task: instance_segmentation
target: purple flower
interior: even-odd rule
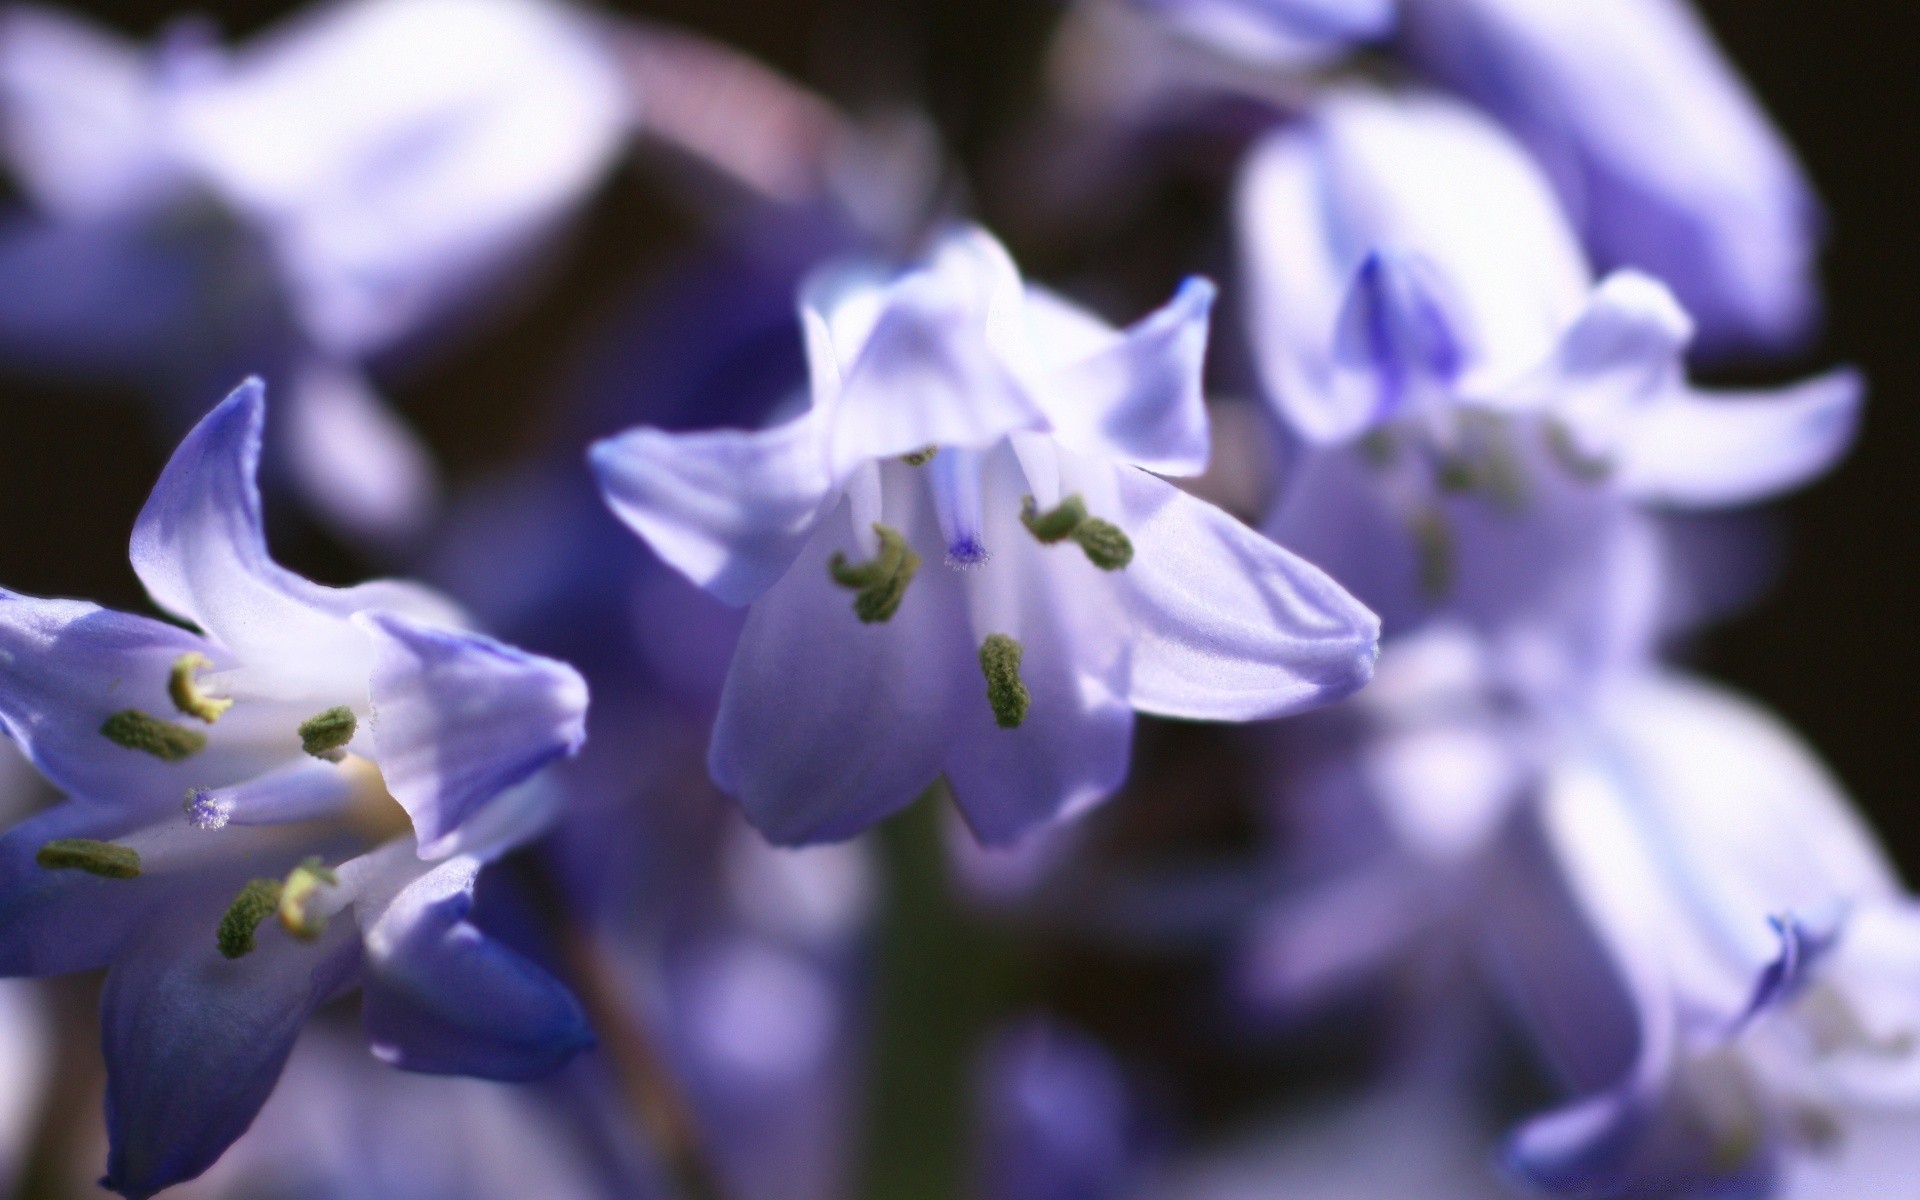
[[[1039,1015],[1009,1024],[994,1033],[980,1053],[975,1082],[978,1137],[977,1194],[985,1200],[1108,1200],[1132,1194],[1144,1167],[1135,1100],[1119,1063],[1098,1039]]]
[[[1594,4],[1547,0],[1411,0],[1403,6],[1402,52],[1430,77],[1478,103],[1522,139],[1548,175],[1581,237],[1602,269],[1639,268],[1667,283],[1701,325],[1703,350],[1785,350],[1805,341],[1818,317],[1817,251],[1821,224],[1817,201],[1798,163],[1686,0],[1631,0]]]
[[[539,830],[551,816],[550,794],[534,773],[582,744],[586,687],[570,668],[462,630],[451,607],[426,589],[387,581],[334,590],[302,580],[268,558],[254,478],[265,415],[263,388],[250,380],[207,416],[175,453],[134,529],[132,564],[154,601],[194,629],[77,602],[0,594],[0,724],[70,801],[21,823],[0,839],[0,974],[31,976],[109,967],[103,1006],[110,1134],[109,1186],[138,1197],[200,1172],[244,1129],[269,1091],[308,1012],[358,980],[370,1044],[381,1059],[409,1069],[523,1079],[555,1068],[589,1041],[578,1006],[555,980],[465,921],[483,864]]]
[[[1378,41],[1391,32],[1396,21],[1395,5],[1389,0],[1131,0],[1136,5],[1179,32],[1229,56],[1267,64],[1300,65],[1347,50],[1359,43]]]
[[[1282,715],[1347,694],[1370,674],[1375,621],[1328,578],[1227,516],[1148,473],[1197,474],[1209,449],[1198,378],[1212,286],[1189,282],[1169,306],[1122,333],[1043,291],[1026,289],[1006,253],[985,233],[967,228],[943,237],[925,265],[901,273],[860,261],[824,268],[802,291],[812,376],[812,404],[795,419],[762,431],[673,434],[643,428],[596,445],[592,456],[610,504],[664,559],[724,601],[752,605],[722,698],[709,760],[714,777],[772,840],[789,843],[843,839],[909,802],[944,772],[977,837],[996,844],[1104,798],[1124,777],[1135,709],[1197,719],[1244,720]]]

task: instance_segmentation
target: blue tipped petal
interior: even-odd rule
[[[1337,318],[1334,331],[1333,362],[1372,381],[1375,394],[1369,424],[1390,419],[1422,388],[1445,388],[1453,383],[1464,368],[1467,354],[1461,335],[1461,318],[1449,310],[1456,306],[1447,299],[1445,282],[1434,267],[1416,255],[1376,250],[1362,261]]]
[[[105,1187],[136,1200],[203,1173],[247,1128],[273,1088],[302,1025],[315,1008],[348,983],[360,954],[350,923],[339,922],[316,944],[299,942],[273,931],[261,937],[252,954],[228,961],[217,951],[214,934],[219,915],[217,904],[203,921],[187,916],[150,929],[112,966],[102,1000],[103,1050],[107,1065],[107,1118],[110,1148]]]
[[[278,566],[267,552],[256,478],[265,419],[264,384],[250,378],[203,418],[175,451],[136,523],[131,549],[133,567],[157,605],[193,622],[250,664],[271,665],[276,674],[338,686],[364,670],[368,657],[364,640],[344,619],[370,606],[395,609],[430,620],[457,625],[458,612],[426,590],[388,581],[339,590],[314,584]]]
[[[367,964],[363,1017],[374,1054],[387,1063],[408,1070],[519,1081],[544,1077],[594,1043],[582,1009],[569,991],[544,970],[466,922],[479,862],[463,856],[443,863],[406,886],[366,930]]]
[[[429,628],[392,613],[376,612],[358,616],[355,622],[373,638],[377,652],[369,689],[374,711],[373,734],[379,762],[389,790],[410,815],[424,856],[435,856],[465,820],[495,796],[557,758],[577,752],[584,743],[588,687],[578,673],[564,663],[529,654],[480,635]]]

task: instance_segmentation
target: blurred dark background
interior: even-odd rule
[[[1820,749],[1871,815],[1909,878],[1920,877],[1920,808],[1910,800],[1909,772],[1920,663],[1908,622],[1920,609],[1920,537],[1908,515],[1920,500],[1920,477],[1911,464],[1920,439],[1920,233],[1914,226],[1920,207],[1920,43],[1906,6],[1873,1],[1708,0],[1702,5],[1725,45],[1804,158],[1829,207],[1829,331],[1823,346],[1779,375],[1844,360],[1864,367],[1873,387],[1864,439],[1837,474],[1784,506],[1788,553],[1781,582],[1764,601],[1709,637],[1698,650],[1704,669],[1770,704]],[[1051,0],[659,0],[613,7],[703,31],[853,107],[911,97],[925,103],[952,149],[975,170],[1038,99],[1045,38],[1062,10]],[[386,384],[459,481],[509,461],[544,435],[543,409],[594,321],[691,227],[688,208],[651,181],[643,163],[607,185],[554,280],[502,327],[430,367]],[[143,606],[124,554],[130,525],[163,459],[165,437],[135,394],[84,394],[0,373],[0,581],[19,590]],[[323,578],[345,578],[366,569],[340,546],[281,514],[274,530],[282,557]],[[182,9],[167,0],[91,0],[71,6],[133,33],[148,34]],[[294,4],[222,0],[198,5],[235,37],[268,25]],[[989,192],[983,217],[997,223]]]

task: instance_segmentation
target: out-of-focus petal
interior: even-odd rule
[[[421,534],[434,516],[439,499],[438,471],[429,448],[380,398],[363,374],[339,362],[313,359],[301,364],[287,408],[289,465],[308,503],[325,519],[347,534],[384,546],[402,546]]]
[[[365,994],[363,1017],[375,1056],[405,1070],[522,1081],[550,1074],[593,1043],[582,1008],[567,989],[545,971],[467,922],[479,861],[462,855],[440,864],[408,884],[384,906],[367,906],[361,917],[365,930]]]
[[[386,786],[412,819],[423,856],[436,856],[464,821],[488,801],[557,758],[576,753],[584,743],[588,688],[578,673],[566,664],[524,652],[480,635],[423,626],[391,612],[370,612],[355,618],[377,647],[369,688],[373,709],[373,737]]]
[[[1287,67],[1304,66],[1390,34],[1396,20],[1396,7],[1392,0],[1134,0],[1137,5],[1155,14],[1177,31],[1223,53],[1260,64]]]

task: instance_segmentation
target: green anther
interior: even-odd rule
[[[246,884],[227,910],[219,925],[216,940],[221,954],[228,959],[239,959],[255,949],[255,933],[257,926],[277,909],[281,901],[282,885],[279,881],[261,878],[253,880]]]
[[[1365,434],[1358,443],[1362,455],[1372,467],[1383,468],[1393,465],[1399,454],[1399,443],[1392,431],[1384,428],[1377,428]]]
[[[1455,551],[1451,529],[1444,514],[1437,510],[1429,509],[1416,516],[1412,524],[1418,560],[1419,583],[1422,593],[1430,600],[1442,600],[1450,591],[1453,584]]]
[[[343,756],[343,748],[350,743],[357,729],[357,720],[351,709],[345,706],[336,706],[316,715],[301,724],[298,728],[303,750],[311,756],[338,762]]]
[[[901,461],[907,465],[916,467],[922,466],[931,461],[938,454],[938,446],[930,445],[920,450],[901,456]]]
[[[1077,493],[1067,497],[1056,507],[1043,514],[1038,511],[1035,499],[1030,495],[1022,498],[1021,521],[1035,538],[1045,544],[1055,544],[1072,536],[1082,523],[1088,519],[1084,501]]]
[[[1063,499],[1059,505],[1044,513],[1039,512],[1034,498],[1030,495],[1023,498],[1020,520],[1038,541],[1049,545],[1070,539],[1080,546],[1090,561],[1101,570],[1112,571],[1125,568],[1132,560],[1134,551],[1130,541],[1123,531],[1111,523],[1089,516],[1081,495],[1073,494]]]
[[[120,746],[144,752],[169,763],[182,761],[206,748],[207,742],[205,734],[160,720],[136,709],[129,709],[111,714],[100,728],[101,734]]]
[[[1596,483],[1604,480],[1613,472],[1614,464],[1606,458],[1587,454],[1578,444],[1571,430],[1562,421],[1550,420],[1544,424],[1543,437],[1546,445],[1557,461],[1574,477],[1585,482]]]
[[[1118,527],[1097,518],[1087,518],[1074,532],[1072,537],[1096,568],[1105,571],[1123,570],[1132,560],[1134,551],[1129,538]]]
[[[856,616],[864,623],[885,623],[899,610],[908,586],[921,565],[922,559],[906,542],[904,536],[893,528],[877,523],[872,527],[880,541],[880,551],[874,559],[858,564],[849,563],[844,554],[836,551],[829,563],[829,571],[835,582],[856,592],[853,606]]]
[[[292,871],[280,889],[276,905],[280,923],[289,934],[303,941],[313,941],[325,932],[327,922],[325,916],[316,916],[309,911],[309,902],[320,887],[338,886],[337,875],[319,857],[309,857]]]
[[[987,696],[998,726],[1009,729],[1017,728],[1024,722],[1031,705],[1031,695],[1020,676],[1019,669],[1024,650],[1019,642],[1006,634],[992,634],[986,638],[979,651],[979,660],[987,682]]]
[[[82,838],[65,838],[47,842],[36,854],[36,864],[47,869],[74,869],[105,878],[127,880],[138,878],[142,872],[140,854],[132,848],[114,843]]]
[[[234,703],[232,699],[207,696],[200,688],[196,678],[199,672],[210,668],[214,665],[210,659],[195,651],[179,656],[170,672],[168,686],[169,694],[177,710],[209,724],[215,723]]]

